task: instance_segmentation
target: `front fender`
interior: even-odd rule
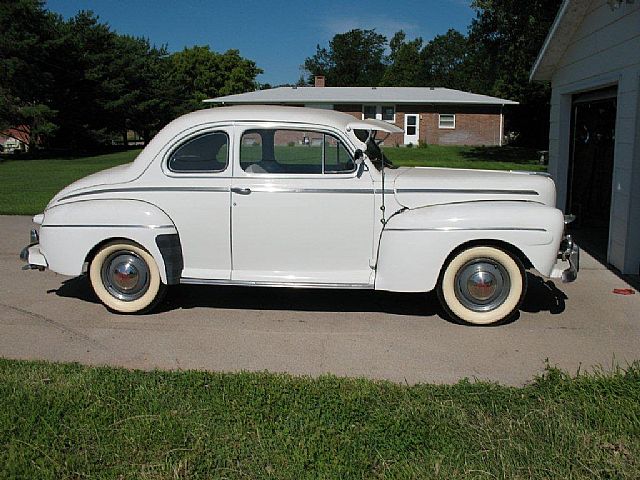
[[[40,250],[46,259],[50,269],[64,275],[76,276],[82,273],[84,264],[91,252],[100,244],[111,239],[128,239],[139,244],[151,253],[159,268],[162,281],[168,284],[167,267],[157,241],[159,236],[172,235],[177,237],[178,233],[173,222],[161,209],[147,202],[135,200],[98,199],[61,204],[47,209],[40,230]]]
[[[506,201],[481,201],[432,206],[402,211],[392,216],[385,226],[380,239],[375,286],[376,289],[384,290],[414,292],[432,290],[436,285],[441,270],[450,254],[460,246],[470,242],[480,242],[505,244],[522,253],[533,267],[545,276],[549,275],[555,263],[564,228],[564,218],[562,212],[552,207],[530,202]]]

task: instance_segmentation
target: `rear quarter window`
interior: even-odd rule
[[[202,172],[211,173],[224,171],[228,165],[229,141],[226,132],[211,132],[189,139],[176,148],[170,156],[168,160],[168,168],[173,172],[185,173],[188,172]]]

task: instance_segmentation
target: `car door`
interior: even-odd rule
[[[353,157],[345,143],[335,132],[310,128],[264,128],[257,126],[237,127],[237,137],[231,195],[232,280],[240,282],[253,282],[362,287],[372,286],[373,270],[374,195],[372,179],[368,171],[357,171]]]

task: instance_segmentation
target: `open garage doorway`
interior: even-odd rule
[[[570,230],[580,245],[601,261],[606,263],[608,250],[612,188],[617,100],[617,88],[613,87],[572,96],[572,128],[571,151],[568,180],[567,212],[575,214],[577,218]]]

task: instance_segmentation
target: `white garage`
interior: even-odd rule
[[[579,242],[598,258],[609,263],[624,273],[638,275],[640,266],[640,0],[564,0],[531,73],[532,81],[551,82],[552,90],[550,127],[549,170],[558,187],[558,207],[578,216],[572,230]]]

